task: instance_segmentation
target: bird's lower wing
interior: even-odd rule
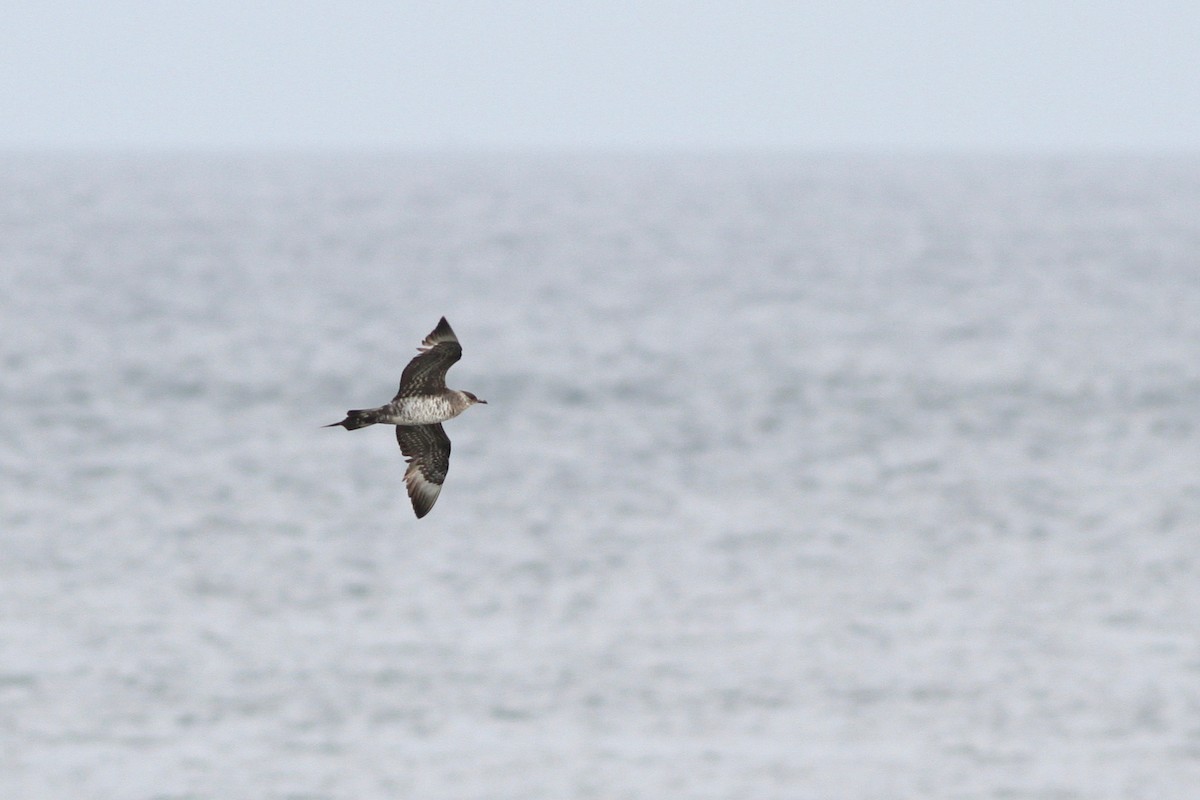
[[[405,475],[407,490],[417,517],[421,518],[431,510],[439,495],[448,471],[451,443],[441,424],[413,426],[396,425],[396,435],[399,446],[407,461],[408,465]]]

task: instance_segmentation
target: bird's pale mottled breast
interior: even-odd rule
[[[452,390],[441,394],[412,396],[399,398],[389,404],[383,421],[388,424],[415,425],[433,424],[453,418],[469,407],[470,403],[459,397],[459,393]]]

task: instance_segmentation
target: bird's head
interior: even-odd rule
[[[471,392],[464,391],[462,394],[471,401],[472,404],[487,404],[487,401],[479,398]]]

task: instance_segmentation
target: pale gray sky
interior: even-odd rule
[[[1042,0],[792,1],[564,0],[560,2],[449,0],[418,2],[112,1],[0,2],[0,148],[337,148],[341,149],[680,148],[1064,150],[1194,151],[1200,144],[1200,4],[1194,0]]]

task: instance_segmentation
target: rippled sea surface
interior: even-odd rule
[[[1081,158],[592,157],[5,157],[0,169],[0,796],[25,800],[741,798],[851,799],[1187,798],[1200,781],[1200,160]],[[320,429],[348,410],[387,402],[414,348],[444,313],[465,346],[448,382],[489,400],[445,425],[455,445],[449,478],[433,513],[416,521],[402,487],[403,462],[389,428]]]

